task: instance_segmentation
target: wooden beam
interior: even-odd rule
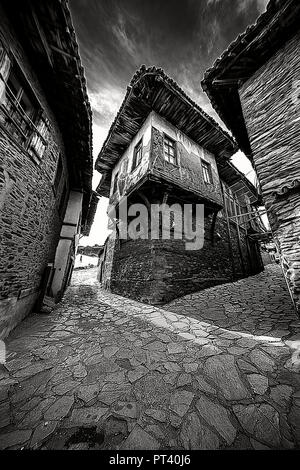
[[[212,84],[215,85],[222,85],[226,86],[231,85],[238,86],[238,83],[239,79],[230,78],[228,79],[217,79],[213,80]]]
[[[56,46],[55,46],[52,44],[50,44],[50,48],[55,51],[66,57],[76,60],[77,58],[73,55]]]
[[[44,32],[41,26],[40,25],[36,14],[35,11],[32,11],[32,15],[34,22],[35,25],[42,43],[48,59],[48,61],[52,68],[53,68],[53,63],[51,50],[49,46]]]

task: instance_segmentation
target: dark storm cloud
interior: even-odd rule
[[[71,0],[70,5],[74,24],[77,35],[88,84],[88,88],[94,116],[95,145],[97,152],[120,105],[128,84],[135,71],[142,64],[148,66],[155,65],[161,67],[197,102],[208,112],[212,113],[206,97],[201,90],[200,82],[205,71],[239,33],[243,32],[248,25],[254,22],[267,3],[265,0]]]

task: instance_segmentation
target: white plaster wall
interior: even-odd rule
[[[75,191],[70,191],[69,200],[64,219],[64,223],[67,223],[78,224],[79,218],[81,213],[82,205],[83,194],[81,192]]]
[[[153,113],[150,113],[145,122],[139,131],[133,139],[131,143],[118,162],[114,168],[112,172],[112,182],[110,192],[110,197],[113,192],[114,178],[116,173],[121,173],[122,166],[125,160],[128,158],[128,168],[127,172],[134,179],[135,174],[139,174],[139,179],[142,173],[146,173],[149,165],[149,161],[150,155],[149,151],[145,149],[148,146],[150,149],[151,135],[151,130],[152,126],[151,122]],[[134,149],[137,144],[143,137],[143,152],[141,164],[132,172],[132,166]]]

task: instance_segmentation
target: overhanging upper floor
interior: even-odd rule
[[[107,197],[113,193],[113,182],[116,172],[120,173],[120,164],[127,152],[134,154],[136,147],[143,136],[141,130],[151,115],[158,116],[160,120],[167,123],[167,129],[157,129],[157,121],[152,125],[152,139],[150,147],[147,151],[149,158],[149,165],[144,166],[144,171],[162,172],[165,179],[176,178],[176,183],[185,184],[187,190],[198,190],[200,185],[203,194],[211,193],[212,198],[218,200],[222,197],[217,194],[218,178],[223,179],[229,185],[239,183],[247,193],[253,203],[259,200],[259,195],[255,187],[230,163],[230,158],[237,150],[236,142],[209,116],[180,89],[178,85],[161,70],[154,67],[147,69],[143,66],[133,77],[123,102],[97,159],[95,167],[103,176],[97,189],[99,194]],[[163,168],[158,166],[159,156],[167,147],[171,153],[172,141],[176,144],[174,150],[178,156],[169,154],[169,162],[162,158]],[[202,181],[203,170],[200,165],[211,164],[210,158],[216,163],[206,173],[211,172],[211,181]],[[127,165],[121,172],[131,179],[130,170]],[[195,155],[194,146],[202,149],[202,155]],[[187,141],[190,151],[186,152],[183,148]],[[175,129],[175,134],[170,135],[170,129]],[[178,134],[183,136],[182,140],[178,138]],[[158,130],[157,136],[153,135]]]

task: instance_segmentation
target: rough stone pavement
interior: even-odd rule
[[[36,448],[49,449],[222,449],[287,449],[300,447],[300,323],[293,311],[278,265],[269,265],[264,273],[237,282],[216,287],[181,298],[160,309],[102,291],[95,280],[95,269],[75,272],[73,283],[60,304],[48,315],[32,315],[16,328],[7,341],[9,358],[0,371],[0,449]]]

